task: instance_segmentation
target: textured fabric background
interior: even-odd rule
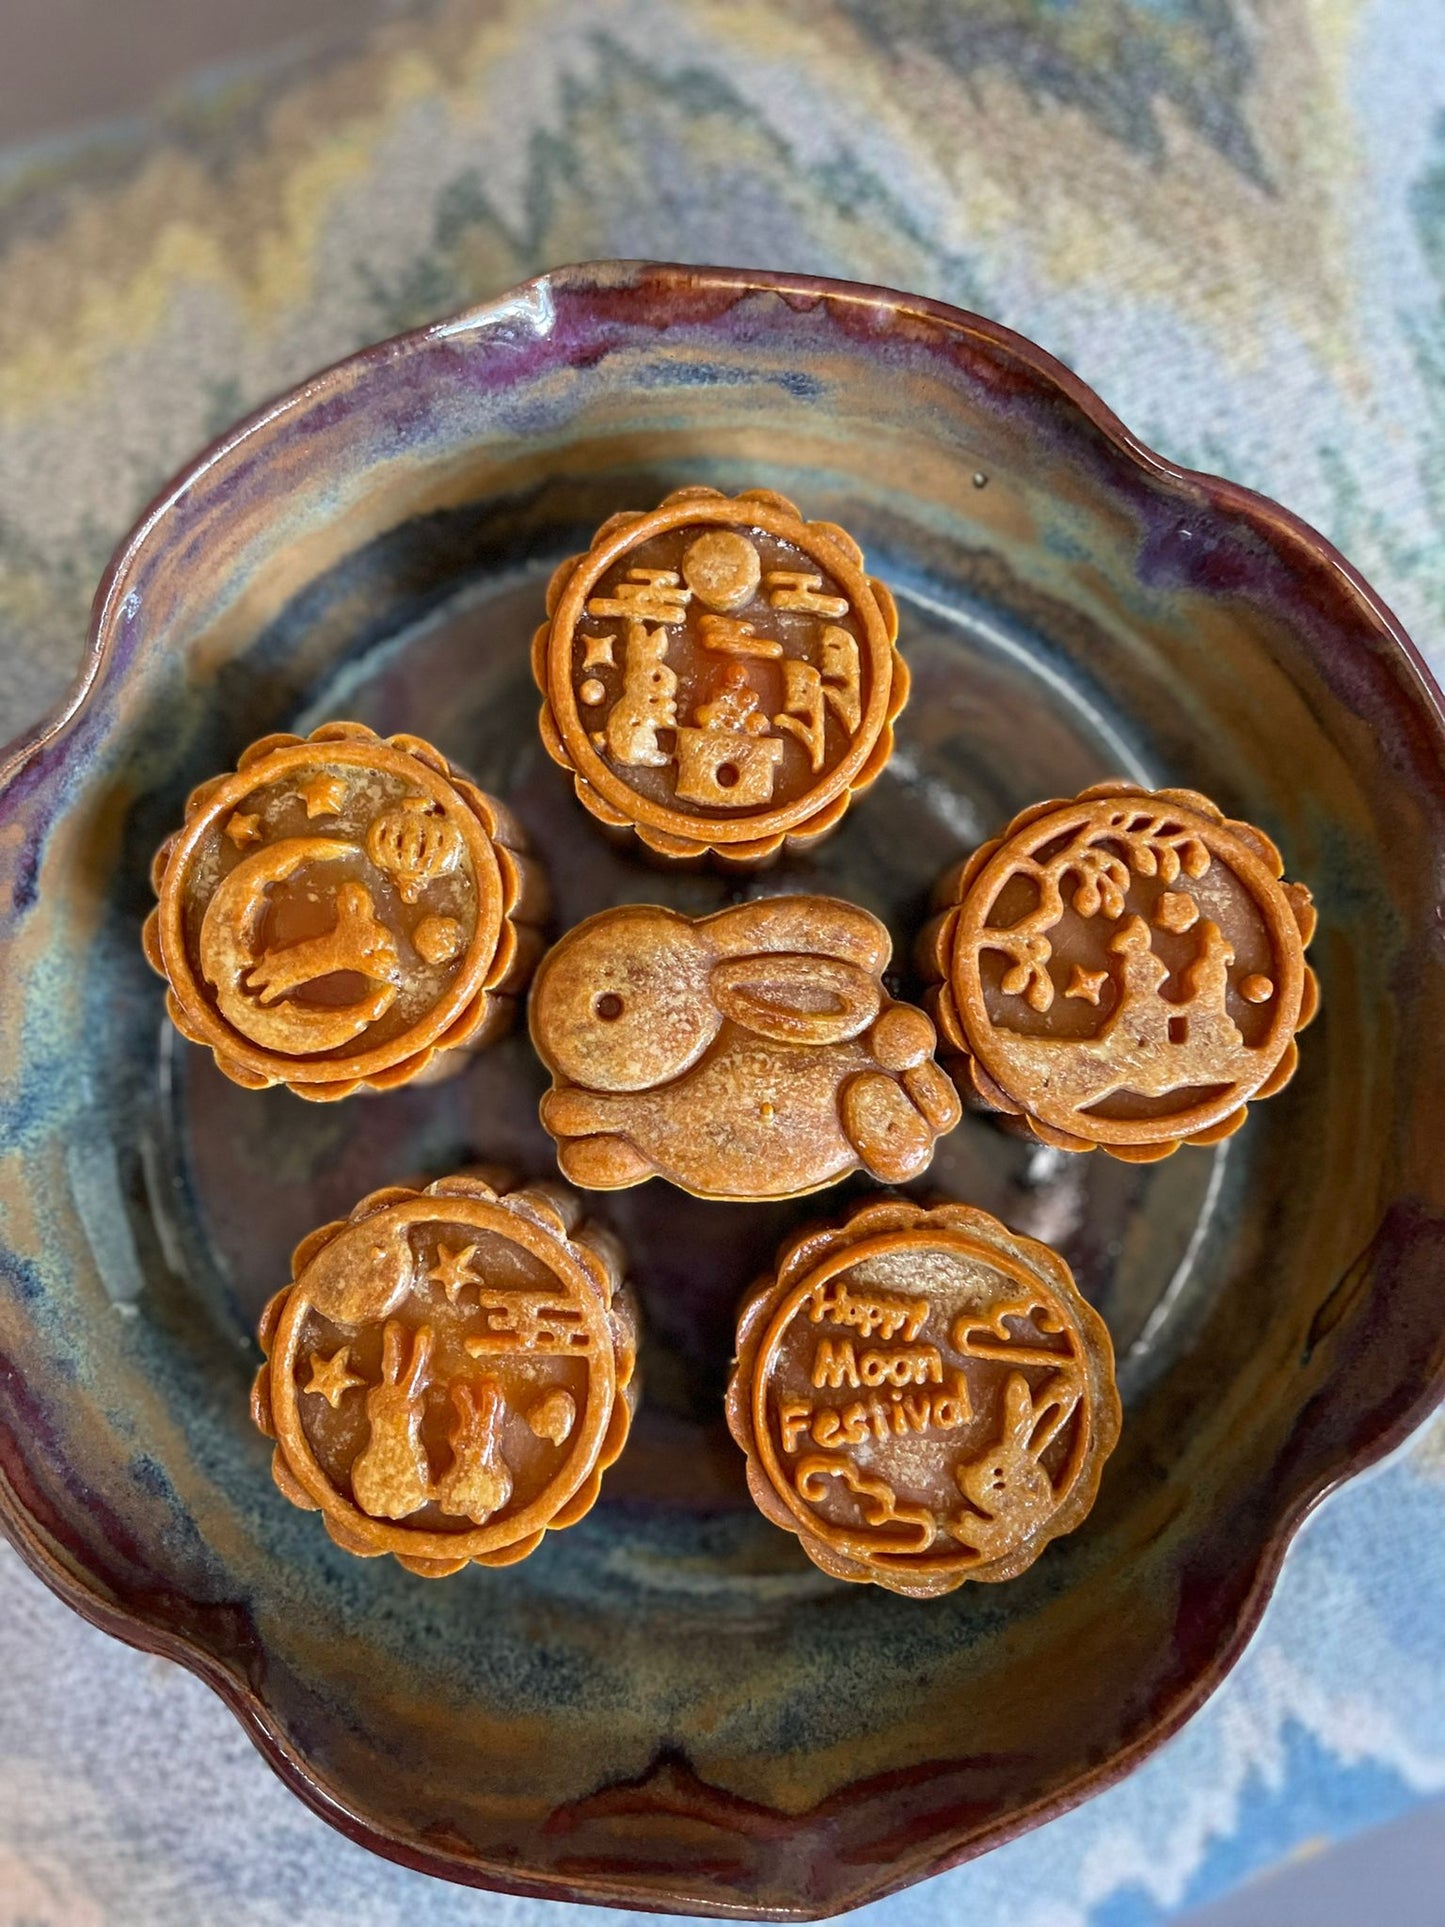
[[[1435,0],[529,0],[488,6],[421,6],[348,53],[215,82],[158,122],[0,159],[0,736],[29,722],[60,695],[78,656],[92,587],[114,543],[151,492],[200,444],[253,403],[362,343],[461,306],[557,261],[613,255],[779,266],[881,281],[978,307],[1033,336],[1077,368],[1148,442],[1274,494],[1320,526],[1358,563],[1445,671],[1445,8]],[[1445,1787],[1445,1428],[1437,1423],[1385,1469],[1331,1501],[1301,1537],[1261,1633],[1227,1687],[1175,1742],[1123,1786],[983,1861],[869,1911],[894,1927],[957,1916],[987,1927],[1145,1927],[1312,1842],[1384,1818]],[[180,1669],[125,1653],[69,1616],[0,1551],[0,1924],[231,1923],[558,1922],[561,1911],[425,1884],[334,1837],[273,1782],[227,1714]]]

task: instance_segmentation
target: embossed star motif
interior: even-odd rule
[[[613,654],[614,636],[608,635],[582,636],[585,651],[582,669],[587,670],[603,666],[615,667]]]
[[[1064,993],[1067,998],[1082,1000],[1098,1006],[1103,989],[1109,978],[1108,970],[1088,971],[1075,963]]]
[[[231,815],[225,826],[225,833],[238,849],[260,841],[263,835],[259,814],[248,814],[237,811]]]
[[[351,1373],[349,1366],[349,1346],[343,1345],[330,1359],[323,1360],[314,1352],[310,1357],[311,1376],[304,1391],[324,1396],[334,1411],[347,1391],[365,1384],[366,1380]]]
[[[469,1267],[477,1248],[474,1243],[460,1249],[438,1245],[438,1263],[428,1273],[429,1280],[442,1286],[450,1303],[455,1305],[460,1292],[466,1285],[479,1283],[480,1279]]]
[[[297,786],[297,794],[305,804],[308,819],[338,814],[346,796],[347,786],[343,777],[318,774]]]

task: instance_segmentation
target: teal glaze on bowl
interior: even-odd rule
[[[433,1874],[522,1892],[749,1917],[817,1916],[874,1898],[1033,1824],[1126,1770],[1195,1708],[1241,1649],[1300,1517],[1321,1492],[1398,1441],[1445,1389],[1445,924],[1445,723],[1429,680],[1391,615],[1320,537],[1260,497],[1163,463],[1042,351],[976,316],[883,290],[763,273],[610,264],[559,271],[481,309],[348,360],[242,424],[165,491],[102,584],[88,668],[64,715],[12,755],[0,799],[4,961],[0,1128],[0,1520],[27,1560],[82,1613],[206,1677],[300,1796],[358,1840]],[[707,873],[667,877],[604,842],[540,747],[527,651],[548,572],[608,515],[689,482],[773,487],[855,532],[898,598],[913,690],[890,768],[830,842],[742,887],[842,893],[886,919],[903,963],[936,873],[1028,802],[1113,774],[1196,787],[1273,834],[1319,902],[1323,1006],[1294,1083],[1224,1146],[1144,1168],[1044,1151],[968,1116],[916,1192],[958,1195],[1059,1246],[1114,1331],[1127,1419],[1091,1519],[1019,1580],[922,1604],[828,1581],[750,1507],[721,1412],[735,1301],[791,1226],[866,1190],[856,1183],[797,1207],[707,1206],[655,1183],[595,1203],[628,1244],[649,1324],[644,1408],[594,1513],[518,1567],[431,1583],[345,1555],[276,1493],[246,1409],[257,1311],[287,1276],[290,1245],[374,1187],[486,1159],[535,1177],[553,1169],[535,1108],[545,1077],[520,1035],[483,1054],[453,1083],[322,1107],[234,1087],[170,1032],[139,945],[151,854],[193,787],[262,733],[342,716],[427,736],[515,807],[552,870],[559,928],[613,902],[662,899],[698,915],[739,888]]]

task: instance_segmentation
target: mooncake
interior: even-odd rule
[[[1207,797],[1188,790],[1148,791],[1117,781],[1030,808],[941,882],[935,900],[939,913],[919,941],[919,966],[937,985],[930,999],[946,1060],[966,1095],[1019,1120],[1038,1140],[1071,1152],[1101,1148],[1127,1161],[1148,1162],[1170,1155],[1181,1143],[1212,1144],[1241,1127],[1249,1103],[1281,1090],[1298,1065],[1297,1036],[1319,1003],[1316,979],[1304,956],[1317,919],[1308,888],[1284,881],[1282,856],[1264,831],[1226,817]]]
[[[616,514],[598,530],[588,551],[561,564],[548,586],[545,621],[534,638],[533,670],[544,697],[540,730],[549,755],[572,774],[578,798],[601,824],[636,836],[663,858],[694,859],[709,851],[728,863],[748,865],[817,840],[840,821],[854,795],[874,780],[892,752],[892,723],[906,701],[908,676],[896,646],[898,617],[890,591],[867,572],[858,542],[833,522],[808,522],[787,498],[761,488],[730,498],[708,487],[675,490],[654,511]]]
[[[947,1593],[969,1580],[1001,1581],[1025,1571],[1051,1541],[1079,1526],[1090,1510],[1121,1422],[1108,1329],[1079,1294],[1064,1259],[1040,1242],[1014,1235],[988,1213],[960,1204],[922,1205],[888,1198],[865,1204],[839,1225],[808,1230],[790,1241],[742,1306],[727,1405],[728,1427],[746,1455],[748,1486],[763,1515],[797,1537],[808,1558],[830,1575],[922,1598]]]
[[[346,1220],[320,1227],[293,1254],[293,1279],[265,1307],[258,1336],[266,1358],[253,1388],[252,1417],[274,1444],[273,1475],[280,1491],[298,1507],[319,1511],[333,1541],[360,1557],[392,1555],[414,1574],[443,1578],[468,1564],[509,1565],[534,1552],[546,1532],[573,1524],[596,1502],[603,1473],[623,1449],[638,1396],[636,1310],[615,1239],[583,1222],[579,1199],[556,1184],[506,1190],[470,1175],[440,1180],[421,1191],[391,1187],[361,1201]]]
[[[168,1012],[182,1035],[211,1049],[221,1071],[249,1089],[284,1084],[301,1097],[320,1100],[399,1085],[437,1065],[438,1053],[483,1045],[508,1024],[541,948],[540,923],[547,909],[544,877],[513,818],[429,745],[412,736],[382,739],[363,725],[338,721],[308,736],[272,735],[250,746],[231,773],[202,784],[188,799],[184,826],[161,845],[151,872],[159,901],[144,927],[145,955],[169,985]]]
[[[962,1114],[955,1090],[933,1059],[936,1030],[923,1011],[889,997],[881,980],[892,950],[887,930],[868,912],[829,897],[795,896],[748,901],[697,921],[657,905],[628,905],[593,916],[566,935],[540,964],[529,1008],[531,1039],[554,1081],[540,1108],[565,1176],[588,1189],[622,1188],[657,1175],[700,1197],[729,1199],[787,1198],[815,1190],[860,1169],[885,1182],[902,1182],[928,1167],[937,1138],[954,1127]]]

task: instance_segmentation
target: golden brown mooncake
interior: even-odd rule
[[[466,1174],[416,1190],[395,1186],[360,1201],[347,1220],[323,1226],[296,1248],[292,1281],[268,1302],[258,1334],[266,1359],[256,1379],[251,1408],[258,1427],[276,1441],[272,1470],[280,1491],[299,1507],[319,1511],[335,1543],[364,1558],[390,1554],[422,1577],[444,1577],[469,1563],[505,1566],[531,1554],[547,1532],[571,1525],[595,1504],[604,1471],[623,1450],[638,1395],[636,1310],[616,1239],[583,1221],[580,1200],[559,1185],[508,1190]]]
[[[152,869],[159,902],[144,928],[145,955],[169,983],[168,1012],[182,1035],[211,1049],[224,1074],[252,1089],[282,1083],[301,1097],[320,1100],[399,1085],[436,1066],[439,1053],[480,1047],[508,1025],[540,950],[547,895],[544,878],[513,818],[428,744],[410,735],[384,740],[361,724],[337,722],[301,737],[275,734],[254,744],[239,758],[236,771],[202,784],[188,799],[184,826],[162,844]]]
[[[1187,1143],[1214,1144],[1242,1126],[1249,1103],[1281,1090],[1298,1065],[1297,1033],[1315,1015],[1319,988],[1304,955],[1317,918],[1307,887],[1284,881],[1281,854],[1262,830],[1227,818],[1208,798],[1188,790],[1147,791],[1116,780],[1095,786],[1072,800],[1035,804],[942,881],[934,899],[939,912],[919,942],[919,966],[937,986],[930,998],[946,1059],[965,1094],[1020,1121],[1037,1139],[1068,1151],[1103,1149],[1124,1161],[1153,1162]]]
[[[944,1594],[970,1580],[1000,1581],[1022,1573],[1053,1539],[1076,1528],[1089,1512],[1122,1423],[1107,1328],[1079,1294],[1063,1258],[1042,1243],[1014,1235],[986,1212],[950,1202],[928,1208],[900,1198],[867,1202],[842,1222],[795,1235],[742,1305],[726,1410],[730,1429],[746,1456],[749,1487],[765,1517],[797,1536],[808,1557],[826,1573],[921,1598]]]
[[[887,587],[867,574],[860,545],[835,523],[807,521],[788,499],[764,489],[729,497],[706,486],[675,490],[653,511],[616,514],[598,530],[588,551],[561,564],[548,587],[545,622],[534,637],[533,670],[544,697],[540,730],[549,755],[572,773],[578,798],[602,824],[637,836],[663,858],[694,859],[709,851],[727,863],[749,865],[815,841],[840,821],[854,795],[874,780],[891,754],[893,722],[907,698],[908,674],[896,647],[897,611]]]
[[[794,1197],[832,1183],[861,1168],[883,1182],[903,1182],[927,1168],[938,1138],[958,1123],[962,1110],[950,1081],[933,1061],[935,1027],[923,1011],[890,998],[881,981],[892,951],[887,929],[869,913],[837,899],[803,895],[750,901],[697,920],[657,905],[627,905],[595,915],[568,933],[542,960],[528,1009],[532,1040],[554,1080],[540,1111],[566,1177],[587,1188],[623,1188],[657,1175],[698,1196],[733,1200]]]

